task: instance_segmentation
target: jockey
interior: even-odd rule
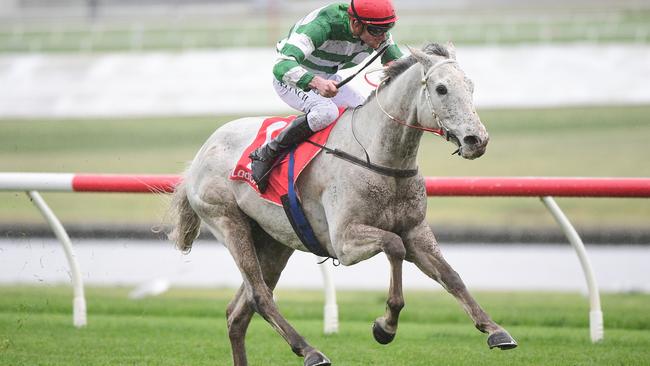
[[[306,113],[299,116],[275,138],[253,152],[249,156],[252,161],[252,174],[261,193],[265,192],[268,182],[268,174],[278,156],[291,147],[305,140],[315,132],[323,129],[332,123],[338,116],[338,107],[355,107],[364,103],[365,97],[347,85],[338,90],[337,83],[343,79],[337,74],[338,70],[355,66],[363,62],[374,50],[378,50],[385,44],[387,48],[381,58],[382,65],[387,65],[403,55],[388,31],[393,27],[397,19],[391,0],[351,0],[351,4],[339,3],[331,4],[313,11],[294,25],[286,38],[277,43],[278,58],[273,68],[274,77],[273,86],[280,98],[291,107]]]

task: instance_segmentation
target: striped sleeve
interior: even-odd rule
[[[313,52],[327,40],[330,30],[328,25],[315,20],[308,23],[300,23],[293,29],[288,38],[282,41],[278,46],[278,58],[273,69],[273,73],[277,80],[303,90],[309,90],[309,84],[315,75],[304,68],[301,65]]]
[[[388,43],[389,45],[387,49],[384,53],[381,58],[381,64],[385,64],[391,61],[397,60],[403,56],[403,54],[399,48],[394,42],[391,34],[387,32],[388,39]]]

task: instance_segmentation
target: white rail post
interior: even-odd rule
[[[603,314],[601,308],[599,292],[597,282],[584,245],[580,237],[568,219],[551,196],[539,197],[561,227],[569,241],[576,251],[586,278],[589,293],[590,303],[590,333],[592,342],[595,343],[604,340],[604,333]]]
[[[336,297],[336,292],[334,284],[332,280],[331,272],[331,268],[324,263],[319,265],[322,274],[325,298],[324,313],[324,334],[331,334],[338,333],[338,309]],[[322,262],[325,258],[317,257],[317,262]]]
[[[73,323],[75,327],[79,328],[87,325],[86,304],[83,284],[78,263],[69,237],[61,223],[51,210],[37,191],[28,191],[27,194],[42,214],[54,232],[56,236],[63,246],[64,251],[70,267],[72,283],[73,283]]]

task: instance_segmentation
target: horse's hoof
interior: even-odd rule
[[[319,352],[314,352],[305,357],[304,364],[304,366],[330,366],[331,362],[326,356]]]
[[[490,349],[497,347],[502,350],[507,350],[515,348],[519,345],[517,343],[506,331],[502,330],[494,333],[489,336],[487,342]]]
[[[385,331],[377,321],[375,321],[372,328],[373,334],[374,337],[377,342],[384,345],[389,343],[392,342],[395,337],[395,333],[389,333]]]

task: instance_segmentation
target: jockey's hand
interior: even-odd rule
[[[331,80],[325,79],[319,76],[315,76],[309,84],[310,88],[317,90],[320,95],[327,98],[332,98],[338,93],[337,82]]]

